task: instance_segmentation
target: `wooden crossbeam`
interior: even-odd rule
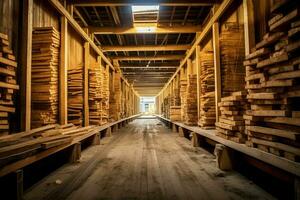
[[[220,1],[216,0],[171,0],[173,1],[167,0],[146,0],[148,1],[142,0],[125,0],[127,1],[121,0],[116,0],[112,1],[106,0],[72,0],[71,3],[72,3],[76,6],[122,6],[143,5],[150,5],[171,6],[211,6]]]
[[[190,26],[186,25],[188,26],[172,26],[174,27],[169,26],[165,26],[149,28],[145,27],[99,27],[89,26],[89,31],[90,33],[99,34],[161,34],[180,33],[192,33],[201,32],[201,27],[199,26]]]
[[[150,67],[142,66],[122,66],[119,68],[124,69],[175,69],[179,66],[148,66]]]
[[[182,55],[164,55],[160,56],[149,56],[145,57],[139,56],[117,56],[111,57],[111,59],[115,59],[121,61],[123,60],[136,61],[148,60],[152,61],[157,60],[180,60],[184,58],[184,56]]]
[[[174,51],[187,50],[192,46],[188,45],[165,45],[161,46],[155,45],[143,45],[139,46],[101,46],[102,51],[107,52],[124,51]]]

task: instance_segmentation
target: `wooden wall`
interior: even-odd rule
[[[68,45],[69,49],[68,54],[68,69],[72,69],[76,68],[80,66],[83,67],[84,61],[84,43],[82,39],[76,31],[70,26],[68,26]]]
[[[40,0],[34,0],[33,3],[33,27],[43,27],[52,26],[58,30],[59,32],[60,28],[59,21],[59,16],[55,9],[50,6],[49,5],[48,1]]]

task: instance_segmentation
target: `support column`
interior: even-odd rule
[[[21,94],[20,108],[21,118],[21,130],[25,131],[29,131],[31,128],[31,74],[32,52],[32,27],[33,15],[32,17],[33,9],[33,0],[23,0],[22,19],[23,19],[22,24],[22,28],[21,51],[21,60],[20,64],[21,72],[20,90]]]
[[[197,105],[198,121],[199,121],[201,117],[200,112],[200,105],[201,87],[200,81],[201,73],[200,55],[200,47],[198,44],[196,47],[196,66],[197,82]]]
[[[215,97],[216,115],[216,121],[220,120],[219,119],[220,112],[218,108],[218,104],[221,100],[221,71],[220,60],[220,56],[219,37],[219,23],[217,22],[216,21],[213,25],[213,40],[214,58],[214,64],[215,82]]]
[[[244,25],[245,43],[245,54],[246,56],[251,53],[251,47],[252,49],[255,45],[255,34],[254,15],[254,11],[253,0],[243,0],[244,18]]]
[[[68,38],[67,40],[68,32],[68,25],[66,17],[61,17],[61,31],[60,29],[61,35],[61,40],[60,57],[59,78],[59,122],[62,126],[63,125],[67,124],[67,114],[68,116],[67,109],[67,77],[68,59],[67,54],[68,56]]]
[[[84,45],[84,77],[84,91],[83,95],[84,111],[84,126],[89,126],[89,113],[88,90],[88,71],[90,63],[89,64],[90,50],[90,46],[88,42],[85,42]]]

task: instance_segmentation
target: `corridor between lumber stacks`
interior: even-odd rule
[[[112,137],[105,138],[101,141],[102,145],[98,146],[94,146],[93,155],[85,156],[86,151],[83,151],[82,155],[86,160],[78,165],[83,165],[74,169],[67,165],[67,170],[60,169],[48,177],[39,185],[34,186],[25,196],[25,199],[52,199],[55,194],[56,199],[83,199],[87,200],[94,199],[147,199],[151,200],[158,199],[182,199],[184,200],[191,199],[272,199],[272,197],[257,186],[236,172],[223,172],[216,167],[213,155],[200,148],[191,147],[190,141],[185,138],[179,137],[177,133],[174,133],[158,120],[154,118],[148,118],[141,117],[128,124],[127,126],[113,133]],[[59,185],[55,186],[51,191],[44,187],[49,187],[51,181],[68,175],[72,175]]]

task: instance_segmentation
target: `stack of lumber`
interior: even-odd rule
[[[171,106],[179,106],[180,104],[180,99],[179,95],[180,97],[180,93],[179,89],[174,89],[172,94],[171,95],[171,103],[170,101]]]
[[[0,84],[0,135],[5,135],[9,133],[9,114],[15,112],[15,109],[13,101],[13,96],[15,92],[15,91],[19,89],[19,87],[16,83],[16,69],[17,65],[15,57],[12,51],[9,46],[8,36],[2,33],[0,33],[0,79],[1,77]]]
[[[247,108],[246,96],[246,92],[240,92],[242,91],[238,92],[235,92],[230,95],[232,96],[221,98],[221,102],[218,103],[218,106],[221,112],[221,116],[219,118],[218,122],[216,122],[216,125],[217,135],[226,139],[240,143],[244,143],[246,140],[245,130],[245,126],[243,116],[244,113]]]
[[[170,96],[168,95],[165,99],[164,97],[162,109],[162,113],[164,117],[169,119],[170,117]]]
[[[95,125],[101,125],[101,80],[101,74],[102,76],[100,69],[89,69],[89,116],[90,124]]]
[[[232,92],[244,90],[244,84],[245,70],[243,66],[243,62],[245,57],[244,44],[244,38],[243,25],[236,23],[230,23],[228,22],[221,26],[220,43],[220,51],[221,57],[220,61],[221,67],[221,78],[222,96],[229,96]]]
[[[114,78],[114,82],[113,80],[114,86],[113,84],[114,90],[112,94],[111,92],[110,107],[110,117],[115,121],[120,120],[121,118],[121,102],[122,98],[121,83],[121,74],[119,73],[115,73]]]
[[[102,96],[101,105],[101,119],[102,119],[101,123],[104,124],[108,123],[109,115],[109,94],[110,96],[109,87],[109,73],[102,67],[101,66],[102,78],[102,85],[101,98]]]
[[[181,110],[181,121],[185,121],[186,113],[186,100],[187,84],[187,80],[185,79],[181,79],[180,82],[180,94]]]
[[[187,91],[186,94],[186,108],[185,106],[186,111],[186,115],[184,123],[191,126],[197,125],[198,118],[197,101],[197,75],[193,74],[190,74],[188,77]]]
[[[94,126],[82,127],[82,128],[75,126],[71,124],[64,125],[52,124],[30,130],[30,131],[13,134],[0,137],[0,167],[1,167],[21,159],[26,159],[26,157],[35,155],[35,154],[52,149],[69,145],[73,142],[79,141],[82,139],[97,133],[98,129]]]
[[[68,122],[73,123],[73,124],[78,126],[82,126],[83,116],[83,71],[82,66],[78,68],[68,70]]]
[[[170,120],[173,121],[180,121],[181,119],[181,106],[170,106]]]
[[[244,63],[246,67],[246,87],[248,90],[247,98],[251,106],[244,116],[248,138],[247,144],[252,147],[295,161],[300,161],[300,109],[299,105],[300,99],[300,56],[299,52],[300,48],[300,13],[299,6],[293,6],[297,2],[285,4],[282,0],[280,4],[275,4],[272,8],[271,18],[268,23],[270,32],[266,34],[247,57]]]
[[[45,27],[41,28],[34,28],[32,36],[32,102],[32,127],[34,128],[42,126],[49,124],[53,124],[57,123],[58,117],[58,74],[59,58],[60,36],[58,31],[53,27]]]
[[[211,51],[204,51],[204,50],[200,52],[200,68],[201,72],[200,79],[200,87],[201,85],[200,92],[200,118],[198,122],[198,125],[205,129],[214,128],[215,122],[216,121],[215,96],[214,69],[213,52]]]

